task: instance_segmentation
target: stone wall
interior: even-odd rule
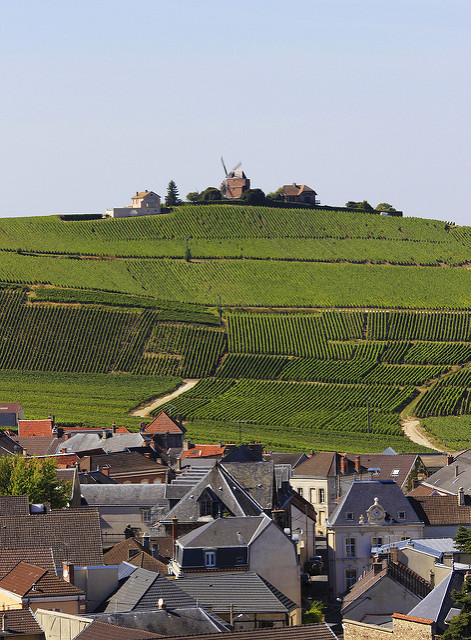
[[[346,619],[343,620],[344,640],[434,640],[434,623],[429,620],[423,620],[419,618],[413,618],[400,614],[393,614],[393,629],[386,629],[375,625],[371,625]]]

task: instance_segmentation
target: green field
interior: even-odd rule
[[[141,421],[128,415],[130,408],[174,389],[182,378],[201,379],[196,388],[172,400],[172,410],[185,416],[190,438],[202,441],[235,439],[242,423],[244,438],[262,440],[268,448],[285,450],[323,448],[351,451],[381,451],[389,445],[398,451],[420,450],[403,436],[400,426],[401,411],[424,420],[425,428],[452,447],[468,442],[466,428],[458,429],[471,415],[471,271],[467,267],[471,238],[471,228],[449,226],[445,222],[341,211],[217,205],[184,205],[169,214],[132,219],[63,221],[56,217],[0,220],[0,361],[3,401],[21,401],[29,418],[42,418],[54,410],[57,422],[105,426],[114,421],[131,427]],[[183,260],[188,235],[192,261]]]

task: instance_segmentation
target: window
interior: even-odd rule
[[[145,523],[150,523],[152,519],[151,514],[151,508],[143,508],[141,509],[141,513],[142,521]]]
[[[399,511],[398,514],[398,518],[401,519],[405,519],[406,517],[406,512],[404,511]]]
[[[325,489],[323,488],[319,488],[319,503],[324,503],[325,501]]]
[[[372,537],[371,540],[371,546],[374,547],[378,547],[382,546],[383,542],[383,541],[382,537]]]
[[[349,590],[356,583],[357,579],[357,574],[356,569],[347,569],[345,572],[345,584],[346,590]]]
[[[297,490],[298,493],[302,498],[303,494],[303,489],[302,487],[298,487]]]
[[[353,520],[353,514],[354,516],[353,512],[347,512],[346,515],[346,519],[349,520]]]
[[[310,491],[310,500],[311,504],[315,504],[316,502],[316,489],[311,488]]]
[[[214,551],[205,551],[204,556],[205,566],[208,567],[215,567],[216,565],[216,552]]]
[[[200,516],[205,516],[212,515],[212,501],[209,499],[203,499],[201,500],[200,501]]]
[[[391,477],[392,476],[394,477],[399,475],[400,471],[400,469],[393,469],[391,473]]]
[[[355,538],[346,538],[345,541],[345,557],[350,558],[354,558],[356,553],[356,542]]]

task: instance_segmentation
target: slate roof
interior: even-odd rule
[[[337,637],[325,623],[319,623],[317,624],[312,624],[275,628],[260,628],[249,631],[231,632],[231,640],[336,640]],[[218,636],[213,634],[198,635],[198,638],[191,636],[174,636],[171,640],[216,640]]]
[[[43,634],[43,631],[37,622],[30,609],[12,609],[2,612],[6,617],[5,621],[8,633],[4,634],[6,638],[9,633],[14,634]]]
[[[254,517],[243,517],[219,518],[197,528],[178,538],[178,543],[185,548],[226,547],[248,546],[267,526],[275,526],[272,520],[265,515]]]
[[[449,612],[455,605],[454,601],[451,594],[452,590],[458,590],[462,587],[464,576],[464,572],[452,571],[417,605],[408,613],[408,616],[423,618],[435,621],[437,625],[437,630],[439,633],[445,630],[448,625],[444,624]]]
[[[3,431],[0,431],[0,456],[5,455],[9,455],[23,452],[22,451],[22,448],[15,438],[12,437],[8,434]]]
[[[269,452],[263,454],[263,459],[267,461],[272,461],[276,465],[280,464],[283,465],[290,465],[293,470],[296,467],[300,464],[309,459],[305,453],[275,452]]]
[[[271,510],[275,505],[275,485],[274,464],[270,462],[229,462],[223,461],[222,465],[257,502],[264,510]]]
[[[125,433],[113,434],[104,439],[101,434],[95,433],[77,433],[66,440],[62,440],[54,453],[58,453],[65,448],[67,452],[81,452],[92,451],[101,449],[106,452],[124,451],[126,449],[134,447],[141,447],[145,441],[144,437],[139,433]]]
[[[112,478],[100,471],[89,471],[91,472],[78,473],[78,477],[80,485],[87,484],[120,484],[116,479]]]
[[[101,607],[105,613],[111,613],[119,611],[130,611],[157,608],[159,598],[163,598],[168,607],[196,607],[196,601],[178,586],[175,580],[170,580],[159,574],[138,567],[127,579],[125,583],[113,593]]]
[[[15,516],[0,514],[0,548],[7,549],[19,549],[37,547],[51,547],[56,567],[66,560],[80,566],[89,565],[101,565],[103,561],[99,513],[97,509],[83,507],[75,508],[52,510],[48,512],[29,515],[19,515]]]
[[[180,434],[184,434],[186,431],[185,427],[181,428],[165,411],[161,411],[158,415],[153,421],[145,426],[143,433],[148,434],[162,434],[169,433]]]
[[[279,598],[275,593],[259,575],[252,571],[232,573],[228,572],[197,575],[189,575],[176,580],[179,587],[200,603],[204,607],[219,615],[229,615],[232,605],[235,616],[242,613],[287,613],[297,608],[297,605],[285,596]]]
[[[211,638],[220,637],[219,632],[228,630],[226,625],[215,616],[209,613],[200,607],[177,607],[166,610],[154,608],[148,611],[116,612],[93,614],[86,616],[94,619],[114,624],[143,629],[173,637],[177,634],[187,636],[191,634],[211,634]]]
[[[24,562],[20,562],[7,574],[0,581],[0,588],[22,597],[26,596],[30,599],[40,599],[45,597],[62,596],[75,596],[84,595],[83,591],[75,586],[71,583],[57,577],[55,573],[35,565]]]
[[[457,495],[443,495],[417,496],[407,498],[415,511],[422,521],[427,525],[469,524],[471,521],[471,496],[467,495],[464,496],[465,505],[459,506]]]
[[[452,538],[421,538],[419,539],[410,539],[383,545],[378,549],[378,553],[388,553],[392,547],[396,547],[400,550],[410,547],[417,551],[441,560],[444,553],[450,553],[459,552]]]
[[[408,500],[403,494],[399,485],[392,481],[356,481],[352,483],[329,519],[329,526],[350,525],[358,525],[361,515],[367,523],[366,511],[374,504],[374,500],[377,496],[379,505],[383,507],[386,513],[386,522],[387,526],[396,525],[419,524],[421,521]],[[404,511],[406,518],[398,520],[398,511]],[[352,518],[347,520],[346,513],[354,514]]]
[[[52,433],[53,423],[52,419],[47,419],[43,420],[18,420],[18,435],[22,437],[41,436],[50,436]]]
[[[166,486],[164,483],[150,484],[119,484],[89,484],[81,485],[80,489],[83,497],[89,506],[110,506],[114,505],[125,506],[150,506],[159,505],[164,507],[168,507],[168,500],[166,497]]]
[[[262,511],[261,507],[228,472],[222,465],[217,464],[194,486],[186,494],[162,519],[163,523],[172,521],[172,517],[177,517],[180,523],[192,523],[200,521],[200,508],[198,499],[208,487],[234,516],[253,516],[260,515]]]
[[[104,622],[93,620],[90,625],[85,628],[81,633],[74,637],[74,640],[144,640],[159,639],[166,636],[138,629],[133,629]]]
[[[457,494],[460,487],[463,487],[466,494],[471,494],[471,450],[468,449],[455,457],[452,463],[444,466],[423,481],[424,485],[432,487],[451,494]]]

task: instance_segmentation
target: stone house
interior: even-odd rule
[[[313,204],[318,204],[319,200],[316,200],[317,193],[307,185],[299,185],[293,182],[291,185],[283,185],[282,189],[280,193],[281,196],[285,202],[295,202]]]

